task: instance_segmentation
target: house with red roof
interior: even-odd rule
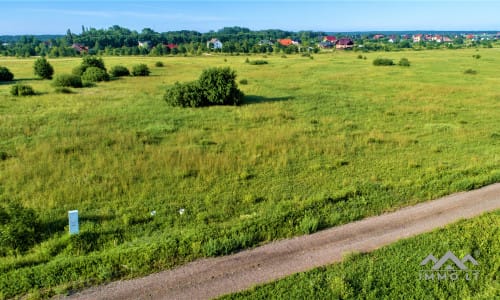
[[[338,40],[336,44],[336,49],[349,49],[354,47],[354,42],[349,38],[342,38]]]
[[[294,42],[292,39],[278,39],[278,43],[281,45],[286,47],[291,45],[295,43]]]

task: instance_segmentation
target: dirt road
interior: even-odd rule
[[[67,299],[207,299],[246,289],[258,284],[268,282],[295,273],[340,261],[344,253],[353,251],[368,252],[401,239],[433,230],[463,218],[471,218],[486,212],[500,209],[500,182],[474,191],[455,194],[436,200],[409,207],[393,212],[322,231],[314,234],[275,242],[260,247],[224,257],[202,259],[174,269],[131,280],[119,281],[85,290]]]

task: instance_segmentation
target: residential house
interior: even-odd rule
[[[377,34],[373,36],[373,40],[379,40],[384,38],[385,36],[381,34]]]
[[[336,44],[336,49],[350,49],[354,47],[354,42],[349,38],[342,38],[338,40]]]
[[[89,49],[88,47],[81,44],[78,44],[76,43],[72,45],[71,48],[75,49],[77,52],[81,54],[82,53],[88,53]]]
[[[335,44],[337,40],[338,39],[334,36],[326,36],[323,38],[323,42],[329,42]]]
[[[293,40],[289,39],[278,39],[278,43],[281,45],[286,47],[291,45],[293,44]]]
[[[164,44],[165,47],[171,50],[179,47],[178,46],[178,45],[171,43],[167,44]]]
[[[222,49],[223,45],[223,43],[219,40],[215,38],[212,38],[211,40],[207,42],[207,48],[212,49]]]
[[[139,41],[138,43],[138,47],[143,48],[149,49],[151,46],[151,42],[149,41]]]
[[[424,41],[424,35],[422,34],[415,34],[417,35],[413,35],[413,42],[416,43],[423,41]]]
[[[447,43],[452,43],[453,41],[450,37],[444,36],[442,40],[442,42]]]

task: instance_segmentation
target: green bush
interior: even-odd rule
[[[378,58],[374,60],[373,63],[374,66],[390,66],[394,65],[394,61],[390,59],[382,58]]]
[[[173,86],[168,89],[164,97],[165,101],[172,106],[187,107],[195,107],[206,106],[207,104],[206,98],[203,90],[197,81],[185,83],[180,83],[176,82]]]
[[[236,77],[236,73],[228,67],[223,68],[210,68],[203,71],[198,81],[203,90],[209,104],[214,105],[220,104],[221,105],[237,105],[241,104],[244,95],[238,88],[235,81]]]
[[[410,63],[408,59],[406,58],[401,58],[401,59],[398,64],[400,65],[398,66],[402,66],[409,67],[410,65]]]
[[[34,74],[39,77],[43,79],[52,79],[53,73],[54,75],[54,70],[52,66],[45,58],[41,57],[36,60],[34,64]]]
[[[110,73],[112,77],[117,77],[128,76],[130,75],[130,71],[125,67],[120,65],[118,65],[111,68]]]
[[[248,84],[248,80],[246,79],[242,79],[238,82],[243,85],[247,85]]]
[[[72,72],[75,75],[82,76],[88,68],[93,67],[101,69],[105,71],[106,72],[107,70],[104,63],[103,59],[99,57],[93,56],[84,56],[81,65],[74,68]]]
[[[79,88],[83,87],[82,81],[81,77],[73,74],[60,74],[56,76],[55,76],[53,80],[53,85],[56,87],[70,87]]]
[[[64,87],[59,87],[55,89],[56,94],[57,93],[66,94],[72,94],[73,92],[70,88]]]
[[[137,64],[139,65],[134,65],[132,69],[132,75],[135,76],[149,76],[150,72],[149,68],[144,64]]]
[[[34,90],[31,86],[22,84],[16,84],[11,87],[11,89],[10,93],[14,96],[29,96],[34,95],[36,94]]]
[[[464,71],[464,74],[470,75],[474,75],[477,74],[477,71],[472,69],[468,69]]]
[[[157,61],[155,64],[156,67],[164,67],[164,63],[160,61]]]
[[[249,61],[249,64],[252,65],[263,65],[268,64],[268,61],[264,60],[256,60],[252,61]]]
[[[37,216],[34,210],[24,207],[17,203],[11,203],[7,205],[0,205],[0,255],[13,251],[24,251],[30,248],[36,241],[36,231],[39,226],[37,219]]]
[[[13,72],[12,74],[9,69],[5,67],[0,66],[0,81],[12,81],[14,78]]]
[[[212,68],[204,70],[197,81],[186,83],[177,83],[166,91],[164,98],[167,103],[173,106],[190,107],[195,107],[215,105],[236,105],[241,104],[244,94],[239,90],[235,81],[236,73],[228,67],[224,68]]]
[[[108,81],[109,77],[108,72],[107,74],[105,70],[95,67],[88,67],[82,75],[81,77],[82,81],[89,82],[93,82]]]

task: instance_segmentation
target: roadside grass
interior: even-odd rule
[[[243,292],[223,296],[218,299],[402,299],[496,299],[499,295],[500,285],[498,281],[498,275],[500,243],[498,237],[500,233],[500,210],[468,220],[464,220],[433,232],[406,239],[369,253],[348,253],[342,262],[293,275],[271,283],[258,286]],[[419,265],[429,254],[433,254],[438,260],[450,250],[460,259],[470,253],[479,265],[465,264],[470,271],[445,272],[443,267],[439,272],[441,279],[435,273],[433,280],[431,276],[433,272],[427,272],[433,266],[432,262],[423,267]],[[478,271],[477,276],[470,270]],[[458,268],[450,262],[451,267]]]
[[[10,84],[0,84],[0,151],[5,159],[0,160],[0,203],[18,202],[37,211],[41,225],[39,243],[26,253],[13,253],[0,258],[0,290],[6,298],[36,290],[48,295],[124,277],[128,278],[175,266],[199,257],[226,254],[273,240],[316,231],[459,191],[469,190],[500,181],[499,78],[496,67],[500,62],[500,49],[480,50],[482,60],[472,59],[473,50],[405,52],[390,53],[390,58],[397,61],[406,56],[412,63],[410,68],[377,68],[370,63],[377,53],[367,53],[368,60],[358,60],[355,53],[344,52],[316,55],[314,60],[291,54],[286,60],[277,55],[266,57],[270,64],[258,66],[247,65],[243,56],[166,57],[162,68],[155,68],[156,57],[104,57],[105,66],[147,64],[152,72],[149,77],[124,77],[64,94],[55,92],[49,81],[35,80],[32,69],[34,59],[0,58],[0,65],[8,67],[19,81],[29,83],[40,95],[27,98],[15,98],[9,94]],[[229,66],[250,83],[239,87],[246,93],[246,104],[237,107],[171,108],[162,99],[166,86],[196,79],[203,69],[214,66]],[[82,235],[70,239],[67,235],[67,210],[80,210]],[[50,59],[56,74],[69,73],[81,60],[75,59]],[[468,67],[480,71],[474,77],[462,74]]]

